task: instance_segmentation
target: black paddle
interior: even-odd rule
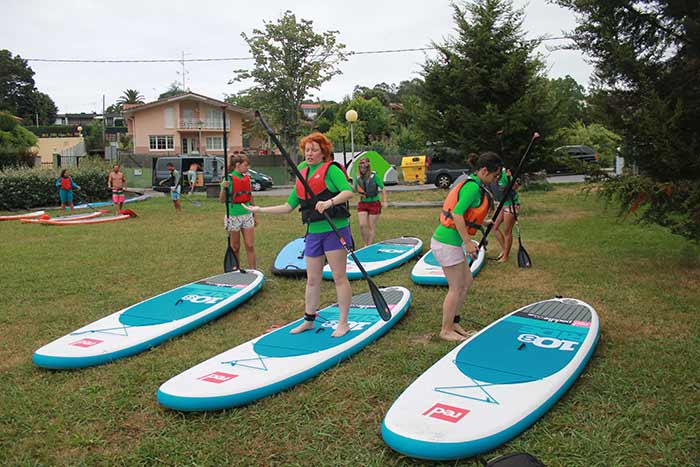
[[[369,277],[366,271],[356,256],[353,249],[346,241],[326,211],[324,211],[323,215],[337,236],[340,242],[352,258],[360,270],[363,277],[367,282],[369,290],[376,308],[381,318],[385,321],[391,320],[391,312],[384,298],[379,289]],[[307,181],[302,175],[272,130],[265,121],[259,111],[255,111],[255,115],[273,142],[278,148],[291,168],[294,174],[303,184],[306,192],[311,198],[314,204],[318,202],[317,198],[313,193]]]
[[[534,132],[530,142],[516,170],[507,186],[502,198],[503,200],[507,199],[510,195],[515,182],[521,171],[524,163],[535,140],[540,136],[538,132]],[[492,229],[495,222],[504,207],[504,203],[501,202],[495,212],[478,246],[478,250],[482,248],[486,242],[487,237]]]
[[[531,268],[532,264],[529,254],[523,246],[521,241],[521,237],[519,224],[515,205],[513,204],[512,206],[515,223],[519,246],[517,257],[518,266],[521,268]]]
[[[228,230],[227,241],[227,247],[224,259],[224,272],[228,273],[233,271],[239,269],[239,263],[231,244],[230,240],[231,232]],[[223,146],[225,171],[224,176],[224,180],[228,175],[228,162],[227,145],[226,122],[226,108],[222,108],[223,116]],[[229,213],[229,190],[226,189],[225,197],[226,215],[226,219],[228,219]]]

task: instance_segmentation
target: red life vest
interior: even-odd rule
[[[463,215],[467,229],[469,235],[474,235],[478,230],[482,230],[482,225],[490,207],[489,199],[480,185],[481,202],[479,206],[475,208],[468,208]],[[460,190],[466,183],[470,182],[477,183],[473,178],[469,177],[457,185],[451,190],[444,202],[440,216],[440,224],[447,228],[456,229],[452,213],[459,200],[459,194]]]
[[[315,205],[317,201],[327,201],[335,196],[338,192],[331,192],[326,185],[325,178],[328,171],[331,165],[335,165],[341,169],[347,178],[347,173],[341,165],[334,161],[329,161],[323,163],[313,174],[309,179],[308,174],[310,170],[308,166],[301,170],[301,174],[307,181],[316,199],[312,201],[312,195],[307,192],[301,180],[297,179],[295,190],[300,202],[300,208],[302,216],[302,222],[307,223],[325,219],[324,215],[315,210]],[[342,205],[336,205],[325,211],[332,218],[345,218],[350,217],[349,204],[344,202]]]
[[[250,176],[246,174],[242,179],[232,175],[231,177],[232,181],[232,202],[240,204],[248,202],[251,200],[251,185]]]
[[[71,190],[72,188],[72,182],[70,177],[61,177],[60,188],[63,190]]]

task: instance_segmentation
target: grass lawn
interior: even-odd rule
[[[271,276],[269,271],[277,251],[293,237],[304,233],[298,215],[261,217],[256,240],[258,267],[268,275],[262,291],[234,312],[145,353],[102,366],[76,371],[45,371],[30,363],[33,351],[52,340],[119,309],[185,283],[221,272],[227,237],[222,227],[223,205],[201,196],[202,208],[183,201],[184,211],[178,217],[166,197],[130,205],[141,217],[118,223],[76,227],[51,227],[0,222],[3,265],[0,276],[6,297],[0,315],[3,331],[0,350],[0,465],[71,465],[414,466],[427,464],[399,456],[381,441],[380,422],[392,402],[421,373],[455,346],[437,338],[445,289],[421,287],[409,281],[411,263],[376,278],[378,285],[406,285],[413,293],[413,304],[405,317],[388,334],[347,361],[290,390],[241,408],[213,413],[185,414],[163,409],[155,398],[160,383],[217,353],[258,336],[272,324],[283,324],[302,316],[304,282]],[[700,455],[700,247],[655,226],[622,223],[593,195],[582,193],[578,186],[563,186],[548,193],[523,193],[522,234],[535,266],[529,270],[518,270],[513,256],[508,265],[487,264],[478,277],[461,315],[484,325],[525,304],[559,295],[577,297],[596,307],[601,319],[601,338],[595,354],[577,382],[540,421],[492,455],[527,450],[550,466],[696,466]],[[437,221],[438,208],[388,209],[380,220],[379,239],[411,234],[428,241]],[[441,199],[443,192],[398,193],[391,199]],[[324,282],[321,304],[336,300],[332,282]],[[258,197],[259,204],[278,204],[283,198]],[[481,465],[475,459],[440,465]],[[353,282],[355,292],[367,290],[363,281]],[[496,256],[498,248],[494,239],[488,257]],[[355,216],[352,231],[360,238]]]

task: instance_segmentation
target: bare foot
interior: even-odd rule
[[[453,330],[459,334],[466,337],[469,335],[469,332],[463,329],[458,323],[454,323],[453,326]]]
[[[297,334],[306,331],[314,329],[315,326],[313,321],[308,321],[304,320],[300,325],[290,331],[291,334]]]
[[[448,341],[454,341],[458,342],[466,340],[465,339],[465,337],[461,335],[456,332],[451,330],[447,332],[441,331],[440,335],[440,339],[441,338]]]
[[[339,323],[336,328],[332,334],[332,337],[341,337],[345,335],[349,331],[349,327],[347,323]]]
[[[507,257],[503,257],[499,258],[496,262],[501,263],[505,263],[509,260],[508,259]]]

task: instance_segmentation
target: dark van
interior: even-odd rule
[[[159,183],[163,180],[169,178],[169,172],[167,168],[167,163],[172,163],[176,169],[184,179],[184,172],[188,171],[192,163],[198,164],[197,188],[203,190],[207,184],[221,182],[224,171],[224,157],[183,155],[172,157],[161,157],[153,158],[152,165],[152,185],[154,190],[161,191],[167,190]]]

